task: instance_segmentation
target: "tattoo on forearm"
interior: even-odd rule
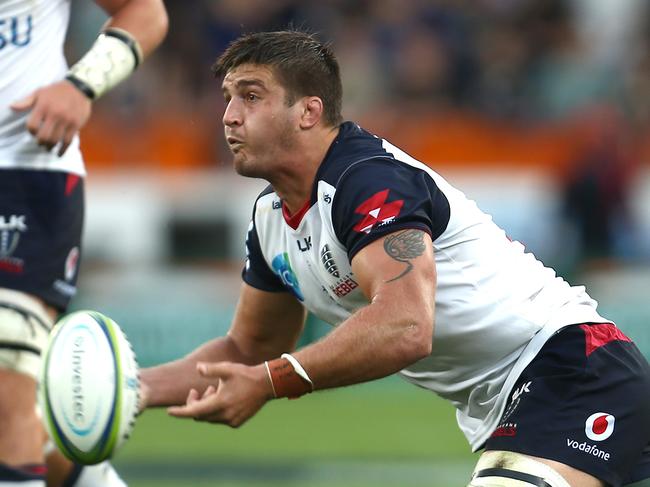
[[[384,249],[389,256],[398,261],[407,264],[407,267],[401,274],[385,282],[391,282],[399,279],[412,270],[413,266],[410,260],[418,257],[423,254],[426,248],[424,240],[424,232],[412,229],[395,234],[388,235],[384,240]]]

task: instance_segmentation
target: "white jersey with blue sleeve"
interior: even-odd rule
[[[67,70],[63,49],[70,13],[70,0],[1,0],[0,5],[0,168],[16,168],[64,171],[84,176],[85,171],[79,147],[78,137],[74,138],[73,142],[62,157],[58,157],[55,150],[49,151],[37,144],[36,139],[26,130],[26,122],[30,112],[13,112],[9,106],[41,87],[63,79]]]
[[[247,241],[248,259],[242,276],[251,286],[269,291],[289,291],[312,313],[336,327],[358,309],[368,304],[352,272],[351,261],[357,252],[378,238],[402,229],[418,229],[430,234],[433,243],[437,276],[433,346],[431,355],[400,371],[400,375],[407,380],[434,392],[456,405],[458,424],[474,449],[480,448],[497,425],[509,394],[518,376],[552,335],[566,325],[587,322],[607,322],[596,312],[596,303],[585,292],[584,287],[573,287],[514,242],[473,202],[434,171],[385,141],[370,134],[353,123],[345,122],[317,172],[310,200],[299,214],[291,216],[270,186],[257,199]]]

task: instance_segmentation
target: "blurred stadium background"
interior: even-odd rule
[[[308,28],[333,44],[342,65],[345,95],[344,114],[434,167],[478,202],[506,231],[574,284],[585,284],[608,315],[650,355],[650,302],[650,4],[644,0],[200,0],[169,0],[170,32],[163,46],[131,79],[96,104],[93,119],[83,133],[82,145],[89,169],[87,223],[79,295],[73,307],[97,309],[115,318],[126,330],[144,366],[179,357],[203,341],[226,331],[238,289],[244,237],[254,197],[264,183],[233,176],[221,129],[222,102],[218,82],[213,79],[209,67],[228,42],[242,32],[294,26]],[[475,459],[455,426],[452,408],[427,393],[390,378],[373,384],[316,394],[297,401],[273,403],[238,431],[171,419],[159,410],[140,417],[133,437],[115,461],[131,487],[167,486],[448,487],[464,485]],[[72,61],[90,46],[105,16],[90,2],[77,1],[69,34],[68,53]],[[327,332],[324,324],[311,319],[303,340],[307,342]]]

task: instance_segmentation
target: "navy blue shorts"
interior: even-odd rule
[[[0,174],[0,287],[21,291],[38,296],[48,304],[64,312],[75,293],[81,247],[80,242],[82,233],[84,213],[84,189],[83,178],[65,172],[1,169]]]
[[[485,449],[512,451],[557,461],[590,474],[615,487],[650,477],[650,366],[638,349],[618,328],[611,324],[583,324],[566,327],[551,338],[524,371],[516,383],[499,425],[485,445]]]

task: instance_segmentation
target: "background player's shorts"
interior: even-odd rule
[[[70,300],[75,293],[84,213],[84,180],[73,174],[52,171],[4,170],[0,172],[0,287],[21,291],[38,296],[48,304],[62,311],[66,309]]]
[[[588,473],[615,487],[650,477],[650,402],[650,367],[636,346],[614,324],[583,324],[566,327],[551,338],[520,376],[513,390],[499,425],[485,445],[485,449],[512,451],[557,461]]]
[[[0,368],[10,369],[33,377],[36,381],[40,369],[42,352],[47,343],[52,324],[51,320],[42,304],[35,299],[23,293],[11,290],[0,289]]]

